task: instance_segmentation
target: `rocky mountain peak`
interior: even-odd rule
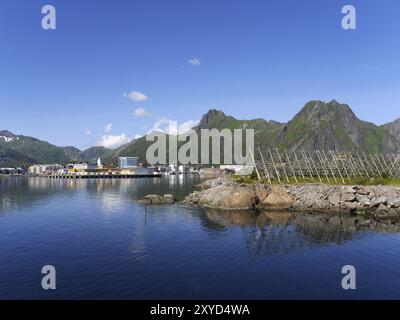
[[[217,120],[221,120],[222,119],[227,118],[229,117],[222,112],[222,111],[214,109],[210,109],[207,113],[202,116],[198,126],[200,128],[207,128],[213,123]]]
[[[16,139],[17,140],[19,139],[18,136],[14,135],[14,134],[7,130],[1,130],[0,133],[0,141],[10,142]]]
[[[207,113],[203,115],[200,122],[198,126],[201,128],[205,128],[206,127],[214,120],[218,118],[225,117],[226,117],[225,113],[222,112],[222,111],[214,109],[210,109]]]
[[[1,130],[0,133],[0,137],[13,138],[17,137],[17,136],[10,132],[11,131],[5,130]]]
[[[352,120],[357,120],[355,114],[347,104],[342,104],[335,100],[329,102],[319,101],[311,101],[306,104],[294,118],[294,119],[299,118],[307,119],[311,121],[319,121],[322,119],[332,118],[339,119],[337,118]]]
[[[394,121],[386,124],[383,127],[385,128],[394,136],[400,141],[400,118],[399,118]]]

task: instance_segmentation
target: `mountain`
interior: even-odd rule
[[[76,161],[79,159],[82,152],[82,151],[75,147],[71,146],[67,146],[65,147],[60,147],[63,151],[66,157],[70,160]]]
[[[312,150],[323,149],[328,150],[358,152],[377,153],[394,153],[399,151],[400,144],[398,139],[396,139],[386,127],[380,126],[358,119],[348,105],[332,100],[331,102],[327,103],[320,101],[311,101],[304,106],[301,110],[283,129],[279,137],[279,143],[280,147],[284,147],[291,151],[299,149]]]
[[[17,167],[32,163],[36,163],[36,161],[14,150],[0,146],[0,167]]]
[[[198,132],[202,129],[255,129],[255,145],[281,149],[286,148],[289,152],[301,149],[308,151],[325,150],[376,153],[400,153],[400,119],[390,123],[380,126],[359,119],[347,104],[342,104],[334,100],[326,102],[316,100],[308,102],[288,123],[283,123],[261,119],[241,120],[235,118],[215,109],[209,110],[201,119],[198,125],[192,129]],[[38,162],[47,163],[65,163],[69,161],[80,161],[93,162],[100,156],[105,164],[116,164],[118,156],[138,156],[142,162],[146,160],[146,150],[154,142],[147,142],[145,137],[138,138],[114,150],[107,149],[103,147],[92,147],[84,151],[71,147],[59,147],[34,138],[21,135],[16,135],[3,129],[0,133],[0,160],[4,163],[34,163]],[[178,147],[184,143],[180,142]]]
[[[9,131],[7,130],[1,130],[0,133],[0,141],[3,140],[4,142],[8,142],[14,140],[14,139],[18,139],[18,137]]]
[[[389,123],[382,126],[387,129],[389,132],[389,133],[400,141],[400,118],[390,123]]]
[[[278,136],[286,124],[271,120],[269,121],[260,118],[248,120],[239,120],[231,116],[227,116],[221,111],[213,109],[207,112],[201,119],[198,126],[193,129],[199,132],[202,129],[211,129],[215,128],[221,130],[226,128],[231,130],[238,129],[253,129],[255,134],[254,141],[256,146],[265,145],[267,141],[269,146],[276,146],[278,143]],[[222,156],[223,143],[221,143],[221,154]],[[210,145],[210,159],[211,157],[211,143]],[[221,159],[221,163],[223,163],[223,156]]]
[[[260,118],[256,119],[248,120],[239,120],[227,115],[221,111],[213,109],[211,109],[204,115],[202,117],[199,123],[199,125],[193,128],[194,130],[205,129],[211,129],[215,128],[220,130],[224,128],[232,129],[254,129],[256,133],[267,132],[277,132],[283,128],[284,124],[274,121],[268,121]]]
[[[69,159],[63,149],[49,143],[32,137],[20,135],[16,135],[6,130],[2,130],[4,131],[0,131],[0,146],[5,148],[14,150],[23,155],[40,163],[66,163]]]
[[[87,149],[79,153],[78,160],[84,162],[96,162],[96,161],[99,157],[102,159],[105,157],[110,153],[113,151],[102,146],[95,146]]]
[[[400,153],[400,119],[383,126],[378,126],[372,123],[360,120],[347,104],[342,104],[334,100],[326,102],[316,100],[308,102],[287,124],[274,121],[269,121],[262,119],[240,120],[226,114],[221,111],[214,109],[209,110],[201,119],[197,127],[192,128],[198,132],[202,129],[210,129],[215,128],[219,130],[226,128],[231,129],[255,129],[255,145],[270,148],[286,148],[289,152],[301,149],[308,151],[323,150],[375,153]],[[122,146],[106,159],[111,162],[116,163],[118,156],[138,156],[141,161],[145,160],[146,149],[153,142],[145,142],[145,136]]]
[[[283,126],[285,125],[275,121],[267,121],[263,119],[243,120],[239,120],[227,115],[221,111],[215,109],[211,109],[204,115],[202,117],[198,125],[192,129],[200,133],[200,129],[212,129],[214,128],[220,130],[227,128],[231,130],[236,129],[254,129],[256,134],[255,139],[256,144],[267,139],[273,139],[276,141]],[[112,163],[116,164],[118,156],[138,156],[140,161],[146,161],[146,150],[153,142],[148,142],[145,137],[141,137],[130,142],[120,147],[113,152],[108,154],[104,159],[106,163]],[[183,142],[179,142],[178,147],[183,144]],[[167,160],[168,158],[168,148],[167,150]]]
[[[137,139],[135,139],[108,153],[104,155],[102,159],[103,159],[104,163],[109,164],[117,164],[118,160],[118,157],[131,156],[135,156],[139,157],[139,161],[144,162],[146,159],[146,149],[154,142],[147,142],[145,136],[144,136]]]
[[[112,150],[102,147],[92,147],[86,150],[82,151],[72,146],[60,147],[32,137],[20,135],[16,135],[7,130],[0,130],[0,150],[1,154],[0,162],[1,166],[25,165],[39,163],[57,163],[64,164],[71,161],[88,162],[95,162],[99,157],[103,157]]]

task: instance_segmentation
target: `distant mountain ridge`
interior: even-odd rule
[[[309,102],[287,123],[261,119],[239,120],[213,108],[203,115],[198,125],[192,129],[198,131],[205,129],[255,129],[255,145],[273,148],[286,148],[289,152],[301,149],[308,151],[325,150],[376,153],[400,153],[400,119],[381,126],[368,122],[360,120],[347,104],[342,104],[334,100],[327,102],[316,100]],[[153,142],[147,142],[145,137],[138,138],[118,148],[113,150],[102,147],[92,147],[84,151],[71,147],[59,147],[37,139],[20,135],[16,135],[3,129],[0,133],[0,164],[15,163],[55,162],[64,163],[71,161],[95,161],[99,156],[107,163],[116,164],[118,156],[138,156],[141,161],[146,161],[146,149]]]
[[[276,121],[263,119],[239,120],[219,110],[213,109],[204,114],[199,123],[193,130],[210,129],[215,128],[219,130],[226,129],[255,129],[255,145],[271,148],[287,149],[288,152],[303,149],[307,151],[324,150],[375,153],[400,153],[400,119],[393,122],[380,126],[359,119],[347,104],[342,104],[334,100],[327,102],[316,100],[308,102],[288,123],[281,123]],[[138,156],[144,162],[146,149],[153,142],[147,142],[143,137],[132,141],[122,146],[109,156],[108,160],[115,163],[118,156]]]
[[[94,162],[99,157],[103,156],[111,150],[103,147],[92,147],[83,151],[71,146],[64,147],[60,147],[32,137],[21,135],[16,135],[7,130],[0,130],[0,166],[19,166],[40,163],[57,163],[64,164],[71,161],[88,162]]]

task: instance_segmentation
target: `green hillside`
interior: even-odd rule
[[[202,129],[255,129],[255,147],[261,146],[272,148],[285,148],[289,151],[303,149],[307,151],[320,150],[326,150],[373,153],[400,153],[400,119],[385,125],[380,126],[358,119],[349,106],[345,104],[341,104],[334,100],[327,102],[314,100],[309,102],[286,124],[262,119],[240,120],[214,109],[208,111],[201,119],[198,125],[192,129],[198,132]],[[154,142],[147,142],[145,136],[134,140],[114,150],[98,146],[82,151],[74,147],[59,147],[38,139],[21,135],[15,135],[3,129],[0,133],[0,141],[3,163],[66,163],[71,161],[94,162],[100,156],[104,163],[117,164],[118,156],[138,156],[142,162],[146,160],[146,150]],[[179,146],[184,143],[180,141]]]

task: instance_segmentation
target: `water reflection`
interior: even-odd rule
[[[341,244],[365,236],[365,231],[374,232],[400,232],[398,221],[377,221],[365,219],[358,217],[323,214],[314,214],[286,212],[221,211],[215,210],[203,210],[196,207],[189,207],[184,205],[149,207],[138,205],[135,200],[147,194],[154,193],[160,194],[173,193],[178,199],[182,199],[193,189],[193,185],[201,182],[201,177],[185,176],[168,176],[163,178],[149,179],[127,179],[61,180],[42,178],[0,178],[0,214],[14,210],[29,209],[25,212],[31,212],[30,207],[48,203],[51,198],[57,196],[54,201],[55,205],[74,200],[78,201],[77,206],[87,205],[93,207],[92,220],[97,221],[96,212],[101,211],[109,219],[118,214],[128,212],[128,216],[135,214],[135,222],[130,230],[132,234],[132,245],[133,251],[144,255],[146,251],[145,233],[157,225],[172,231],[179,223],[183,223],[187,220],[191,226],[200,224],[205,231],[211,236],[222,236],[234,229],[239,228],[248,250],[252,256],[257,256],[295,252],[308,248],[324,245]],[[147,215],[150,213],[152,225],[147,223]]]
[[[392,221],[386,220],[380,221],[351,216],[344,216],[321,213],[268,212],[240,211],[241,210],[232,211],[204,209],[204,221],[203,225],[216,231],[220,231],[235,226],[241,228],[246,245],[251,255],[256,256],[276,254],[284,254],[304,250],[308,248],[324,245],[340,245],[347,241],[354,240],[363,237],[369,232],[391,233],[400,232],[400,225],[399,221]]]
[[[53,196],[70,195],[77,193],[86,193],[87,196],[98,196],[104,207],[104,211],[111,213],[123,207],[123,201],[131,202],[145,195],[152,193],[164,194],[167,193],[173,193],[177,199],[182,200],[186,195],[192,191],[193,185],[202,182],[201,177],[195,176],[167,176],[162,178],[140,179],[63,179],[50,179],[43,177],[0,177],[0,213],[13,209],[18,210],[38,204]]]

